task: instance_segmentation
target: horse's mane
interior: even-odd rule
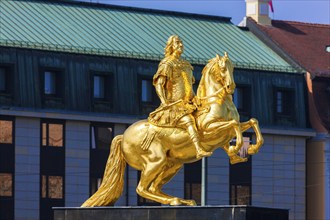
[[[205,79],[211,70],[213,73],[214,69],[214,65],[219,61],[219,57],[217,56],[209,60],[205,67],[203,69],[201,75],[202,73],[202,75],[197,91],[197,96],[201,98],[206,96],[204,83]]]
[[[219,61],[219,58],[217,57],[213,57],[215,58],[210,59],[207,64],[203,69],[202,71],[202,75],[205,75],[203,74],[209,72],[213,68],[217,61]]]

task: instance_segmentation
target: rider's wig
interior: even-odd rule
[[[171,35],[173,36],[170,36],[168,40],[165,49],[164,47],[164,51],[165,57],[170,56],[173,52],[173,43],[175,39],[179,39],[180,38],[176,35]]]

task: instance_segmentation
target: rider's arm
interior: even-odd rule
[[[162,75],[160,75],[157,79],[155,85],[156,92],[159,97],[162,104],[167,104],[167,101],[165,93],[165,89],[166,77]]]

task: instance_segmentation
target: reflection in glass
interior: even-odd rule
[[[2,67],[0,67],[0,92],[5,92],[6,90],[6,69]]]
[[[46,194],[47,185],[46,176],[44,175],[42,175],[42,181],[41,179],[42,184],[41,182],[42,188],[41,190],[42,194],[42,198],[46,198],[47,195]]]
[[[44,93],[48,95],[52,95],[56,94],[56,85],[55,80],[56,82],[56,76],[54,72],[47,71],[45,72],[44,73]]]
[[[49,141],[48,145],[51,146],[62,147],[63,145],[63,125],[61,124],[49,124],[49,136],[48,141]]]
[[[13,192],[12,186],[13,188],[12,174],[8,173],[0,173],[0,196],[12,196],[12,190]]]
[[[4,120],[0,120],[0,144],[12,144],[13,140],[13,123],[12,121]]]
[[[104,83],[105,85],[105,77],[103,76],[94,76],[94,98],[99,98],[103,99],[105,96]]]
[[[48,179],[48,198],[60,199],[63,198],[63,178],[60,176],[49,176]]]

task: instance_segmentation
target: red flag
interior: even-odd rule
[[[270,8],[273,13],[274,11],[272,0],[269,0],[268,3]]]

